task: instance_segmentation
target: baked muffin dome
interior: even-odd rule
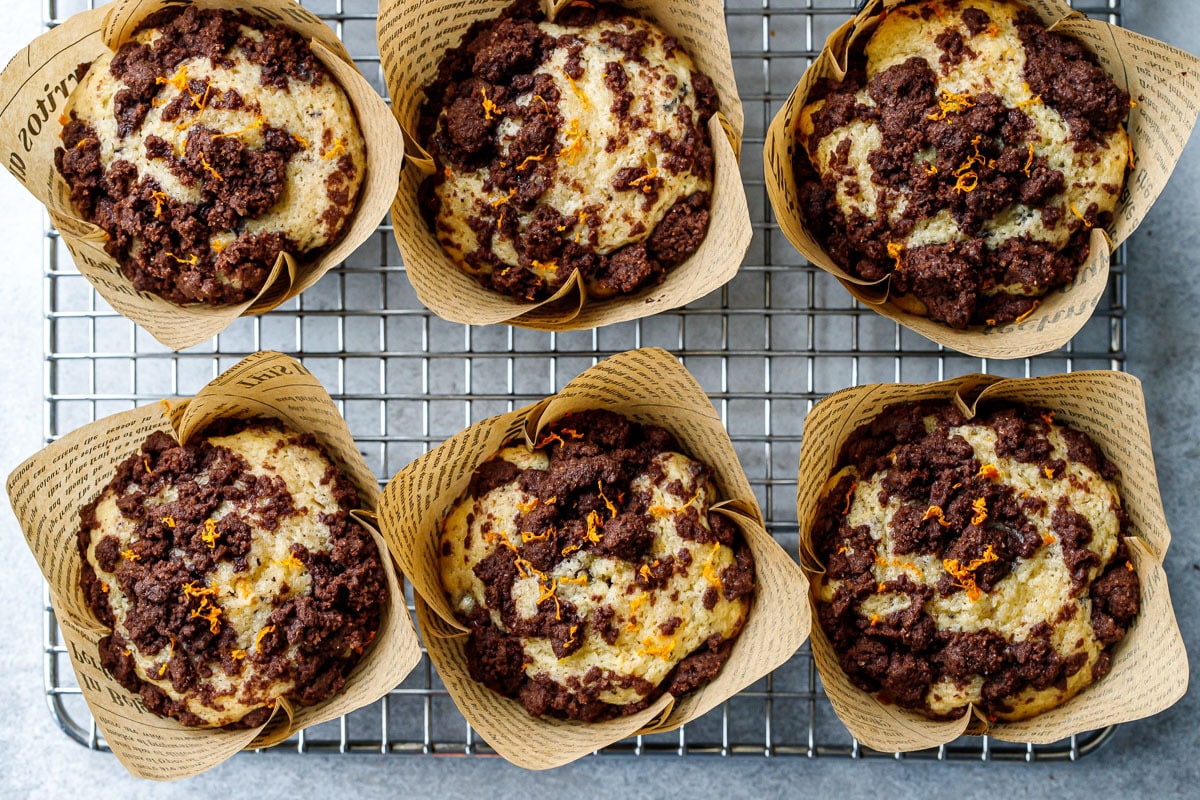
[[[611,412],[590,411],[565,417],[549,427],[536,448],[510,444],[475,471],[468,490],[443,519],[440,545],[442,582],[455,613],[471,630],[466,655],[471,676],[501,694],[519,699],[533,716],[550,715],[594,721],[639,712],[665,691],[677,696],[709,681],[724,663],[748,613],[754,589],[754,558],[732,522],[709,509],[715,494],[708,468],[678,452],[671,436],[660,428],[638,426]]]
[[[820,623],[852,683],[884,699],[938,719],[959,718],[971,704],[994,720],[1018,721],[1063,703],[1110,670],[1112,652],[1139,609],[1139,581],[1124,550],[1124,520],[1113,467],[1087,435],[1053,421],[1052,412],[1020,406],[985,408],[970,422],[948,403],[892,405],[850,437],[824,490],[812,532],[813,550],[827,569],[815,589]]]
[[[865,280],[891,279],[891,299],[899,307],[961,329],[973,324],[997,325],[1029,314],[1049,290],[1072,282],[1088,253],[1089,229],[1109,224],[1124,184],[1130,144],[1122,123],[1131,101],[1079,42],[1047,31],[1033,13],[1008,0],[925,0],[888,11],[865,45],[865,65],[854,57],[845,81],[819,87],[799,116],[795,164],[804,218],[836,264]]]
[[[56,165],[70,187],[72,200],[81,215],[108,233],[106,248],[135,287],[178,304],[228,305],[244,302],[259,294],[280,252],[301,258],[337,239],[354,207],[365,172],[365,148],[352,107],[343,91],[298,33],[244,13],[187,6],[166,9],[149,17],[131,41],[93,61],[66,104],[62,148],[56,152]]]
[[[437,239],[453,260],[486,287],[528,301],[552,296],[578,270],[590,296],[600,298],[629,293],[662,281],[667,270],[693,254],[707,230],[714,161],[706,124],[716,107],[715,88],[674,40],[653,24],[613,6],[565,8],[554,23],[545,21],[534,3],[512,6],[498,18],[474,25],[459,47],[445,55],[422,110],[421,137],[435,161],[436,171],[423,185],[424,206]]]
[[[139,694],[147,710],[191,726],[256,726],[265,722],[280,697],[301,704],[312,704],[335,694],[377,631],[387,595],[386,579],[376,542],[347,513],[357,506],[357,493],[310,436],[297,434],[273,422],[223,422],[183,447],[165,433],[155,433],[119,467],[113,481],[82,511],[78,547],[82,562],[81,585],[91,609],[113,632],[100,640],[100,662],[126,689]]]

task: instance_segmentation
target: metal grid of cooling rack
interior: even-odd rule
[[[860,306],[831,277],[807,263],[782,237],[769,209],[759,152],[770,121],[831,32],[856,9],[853,0],[726,0],[726,14],[746,121],[742,171],[754,224],[754,239],[740,273],[728,286],[680,310],[597,330],[555,334],[500,326],[472,327],[442,321],[421,306],[407,281],[388,221],[342,265],[303,295],[264,316],[243,318],[207,344],[173,354],[107,306],[75,270],[69,253],[47,221],[44,241],[45,435],[48,442],[94,419],[165,397],[189,395],[251,351],[273,349],[298,355],[329,389],[381,484],[417,455],[478,420],[542,398],[603,357],[634,347],[659,345],[677,354],[703,385],[722,415],[764,511],[769,530],[789,552],[796,553],[795,483],[803,419],[813,404],[832,391],[863,382],[936,380],[975,371],[1019,377],[1085,369],[1122,369],[1125,361],[1125,249],[1118,250],[1107,293],[1087,326],[1061,351],[1017,361],[976,360],[939,347]],[[821,688],[807,644],[788,663],[705,716],[672,733],[628,739],[602,752],[644,756],[653,754],[864,757],[876,755],[856,742],[837,719]],[[279,747],[308,752],[480,755],[493,752],[459,716],[427,658],[405,681],[375,705],[301,733]],[[67,735],[92,749],[107,749],[83,702],[47,599],[44,605],[45,694],[51,713]],[[904,757],[943,760],[1074,760],[1093,751],[1109,738],[1110,728],[1044,746],[1012,744],[975,736]],[[375,0],[302,0],[337,30],[369,81],[384,91],[374,33]],[[91,5],[93,0],[42,0],[46,28]],[[1073,0],[1085,12],[1119,24],[1123,0]]]

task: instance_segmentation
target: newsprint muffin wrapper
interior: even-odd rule
[[[156,780],[172,780],[191,776],[213,767],[240,750],[270,746],[305,728],[337,717],[379,699],[404,678],[420,660],[420,650],[406,606],[403,589],[381,536],[363,523],[379,546],[390,592],[377,637],[351,673],[342,692],[321,703],[305,707],[280,701],[271,720],[261,728],[246,730],[189,728],[146,711],[139,696],[124,689],[99,665],[98,640],[110,631],[93,616],[79,587],[80,563],[76,547],[80,509],[103,490],[120,462],[132,454],[151,433],[164,430],[183,442],[217,418],[275,417],[297,432],[313,434],[358,490],[364,509],[352,512],[357,520],[371,519],[379,495],[378,484],[360,454],[341,416],[322,385],[294,359],[278,353],[256,352],[220,375],[190,399],[163,401],[102,419],[68,434],[23,463],[8,478],[7,491],[22,530],[50,588],[52,604],[82,693],[111,750],[134,776]]]
[[[76,67],[129,40],[141,19],[171,3],[166,0],[121,0],[74,16],[38,38],[15,56],[0,75],[0,158],[7,169],[45,206],[83,275],[116,311],[137,323],[173,351],[196,345],[223,330],[240,315],[264,313],[310,287],[370,236],[391,205],[402,164],[404,139],[386,105],[360,72],[332,30],[311,12],[288,0],[196,0],[197,7],[238,9],[291,28],[308,38],[314,53],[343,88],[355,113],[366,146],[367,168],[357,204],[339,239],[311,260],[299,260],[286,253],[280,255],[261,292],[254,299],[237,305],[214,307],[202,304],[176,305],[150,293],[137,291],[104,249],[106,234],[98,227],[79,218],[70,198],[70,189],[54,167],[54,150],[61,145],[62,108],[77,82]]]
[[[807,637],[811,618],[806,600],[807,580],[795,562],[764,530],[760,509],[719,417],[697,381],[666,350],[645,349],[621,353],[583,372],[557,394],[538,403],[476,423],[400,471],[385,488],[379,510],[380,528],[401,568],[413,585],[419,623],[427,650],[451,696],[468,721],[497,752],[516,765],[534,770],[560,766],[631,735],[669,731],[703,714],[787,660]],[[728,499],[714,506],[738,525],[756,560],[756,593],[746,624],[735,644],[730,658],[712,682],[678,699],[665,695],[639,714],[599,723],[531,717],[519,702],[498,695],[469,677],[464,651],[468,631],[455,618],[440,582],[438,546],[441,519],[466,489],[473,471],[513,438],[532,444],[549,424],[569,413],[600,408],[611,410],[640,423],[663,426],[675,436],[684,452],[712,467],[718,495]]]
[[[708,126],[716,161],[708,232],[694,255],[667,272],[664,283],[600,302],[589,302],[584,283],[574,274],[551,299],[530,303],[486,289],[464,272],[443,249],[422,216],[417,194],[422,181],[434,171],[434,162],[416,140],[419,114],[425,96],[422,89],[433,80],[445,51],[458,45],[471,23],[498,16],[513,0],[463,0],[454,4],[432,0],[381,0],[378,18],[378,39],[385,79],[410,152],[392,208],[393,226],[406,269],[419,299],[436,314],[449,321],[477,324],[505,323],[544,330],[587,329],[643,317],[686,304],[722,286],[734,277],[751,242],[752,228],[738,166],[744,116],[735,83],[722,0],[691,0],[687,3],[658,0],[621,0],[618,4],[653,21],[681,42],[698,69],[713,79],[720,103]],[[549,20],[571,0],[541,0]]]
[[[1056,419],[1089,434],[1121,472],[1117,482],[1130,523],[1129,555],[1141,582],[1141,608],[1125,639],[1116,646],[1110,673],[1061,706],[1024,721],[991,724],[975,709],[958,721],[935,722],[895,705],[886,705],[850,683],[819,624],[813,624],[811,645],[821,680],[838,716],[856,738],[873,749],[884,751],[906,751],[939,746],[963,734],[986,734],[1002,740],[1046,744],[1089,730],[1146,717],[1170,707],[1185,693],[1189,677],[1187,657],[1172,606],[1162,562],[1171,540],[1158,489],[1141,383],[1129,374],[1095,371],[1013,380],[978,373],[938,383],[865,385],[840,391],[818,404],[805,420],[798,489],[801,561],[808,573],[824,572],[811,547],[811,530],[821,492],[845,440],[860,425],[872,419],[888,404],[925,400],[952,400],[969,419],[980,400],[1019,402],[1051,409]]]
[[[792,161],[796,148],[795,131],[799,116],[815,83],[824,77],[839,80],[846,74],[848,54],[855,43],[875,30],[881,10],[901,5],[906,0],[871,0],[858,14],[835,31],[772,122],[763,148],[767,191],[783,234],[812,263],[836,277],[854,297],[884,316],[936,342],[972,356],[996,358],[1019,358],[1047,352],[1063,345],[1082,328],[1106,291],[1112,251],[1133,233],[1163,189],[1184,148],[1200,112],[1200,92],[1195,81],[1200,58],[1163,43],[1071,10],[1065,0],[1023,0],[1052,30],[1073,36],[1098,57],[1100,63],[1135,102],[1125,123],[1132,142],[1134,168],[1130,169],[1109,230],[1092,230],[1089,256],[1072,284],[1049,293],[1032,314],[1019,322],[962,330],[904,311],[888,301],[889,277],[876,282],[865,281],[840,268],[823,249],[802,219]]]

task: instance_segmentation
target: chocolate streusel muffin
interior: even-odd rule
[[[794,164],[803,217],[832,259],[846,271],[868,281],[890,278],[891,299],[898,307],[962,329],[975,324],[994,325],[1024,318],[1049,290],[1071,283],[1088,255],[1089,229],[1109,224],[1124,184],[1130,144],[1122,124],[1131,100],[1077,40],[1047,31],[1033,12],[1010,0],[923,0],[886,11],[861,52],[851,54],[851,68],[843,81],[818,84],[799,116]]]
[[[526,0],[507,8],[498,18],[474,24],[458,47],[448,52],[427,92],[418,134],[435,160],[436,171],[422,184],[422,205],[437,239],[455,261],[484,286],[529,302],[550,297],[578,270],[591,298],[628,294],[663,281],[666,271],[688,258],[698,248],[707,230],[714,169],[707,123],[718,105],[712,80],[698,72],[678,42],[651,23],[613,5],[581,4],[564,8],[553,23],[545,21],[537,3]]]
[[[533,716],[549,715],[592,721],[636,713],[665,692],[677,696],[709,681],[719,671],[745,621],[755,588],[754,558],[733,522],[709,509],[716,498],[708,467],[680,453],[671,435],[661,428],[639,426],[612,412],[590,411],[567,416],[548,427],[534,448],[510,444],[474,472],[468,490],[443,519],[440,545],[442,582],[457,617],[471,629],[466,651],[470,676],[501,694],[518,699]]]
[[[281,251],[301,259],[337,239],[354,207],[365,172],[365,147],[348,97],[297,32],[246,13],[178,5],[150,15],[130,42],[92,62],[67,103],[61,147],[55,154],[56,166],[71,188],[71,199],[80,215],[107,233],[105,248],[135,287],[177,304],[231,305],[248,301],[260,292]]]
[[[357,492],[309,435],[297,435],[272,421],[236,422],[219,422],[191,443],[182,446],[165,433],[154,433],[123,463],[102,494],[82,510],[78,546],[82,562],[81,585],[90,608],[113,632],[100,640],[100,664],[152,712],[177,719],[184,725],[254,727],[267,721],[279,697],[307,706],[336,694],[376,633],[387,598],[386,578],[375,541],[347,513],[357,506]]]
[[[930,402],[893,405],[850,435],[823,492],[812,531],[813,551],[827,569],[814,589],[820,623],[851,682],[885,700],[939,719],[959,718],[972,705],[993,720],[1018,721],[1061,704],[1110,671],[1112,653],[1138,612],[1140,583],[1124,548],[1126,520],[1115,483],[1116,469],[1087,435],[1053,420],[1053,412],[1017,405],[985,407],[969,422],[951,404]]]

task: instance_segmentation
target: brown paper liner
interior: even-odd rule
[[[969,417],[980,400],[1019,402],[1051,409],[1057,420],[1089,434],[1119,470],[1118,487],[1131,524],[1127,541],[1132,562],[1141,582],[1141,609],[1123,641],[1115,647],[1111,672],[1064,704],[1028,720],[990,724],[980,714],[969,711],[961,720],[937,723],[896,705],[886,705],[850,683],[819,624],[812,627],[812,650],[822,682],[838,716],[858,740],[879,751],[907,751],[943,745],[964,733],[986,734],[1005,741],[1047,744],[1085,731],[1150,716],[1171,706],[1185,693],[1189,677],[1187,656],[1175,617],[1162,564],[1170,537],[1159,493],[1141,385],[1136,378],[1119,372],[1093,371],[1026,379],[1009,379],[977,374],[931,384],[887,384],[859,386],[833,394],[816,406],[805,420],[797,501],[802,565],[812,575],[824,572],[811,547],[811,530],[820,494],[845,441],[857,427],[874,418],[888,404],[926,400],[951,400]]]
[[[764,146],[765,177],[769,198],[783,234],[810,262],[836,277],[854,297],[882,315],[934,341],[971,356],[1008,359],[1037,355],[1063,346],[1085,325],[1107,289],[1111,252],[1133,233],[1163,189],[1200,114],[1200,94],[1194,82],[1200,63],[1197,57],[1150,38],[1101,21],[1089,19],[1062,0],[1022,0],[1053,30],[1073,36],[1094,54],[1116,83],[1130,93],[1137,105],[1131,109],[1126,125],[1134,151],[1134,163],[1108,229],[1091,231],[1089,256],[1071,285],[1049,292],[1032,315],[1022,321],[961,330],[902,310],[888,300],[889,280],[868,282],[838,267],[803,221],[792,161],[796,149],[795,130],[800,114],[815,83],[822,78],[842,79],[851,45],[874,29],[880,10],[892,8],[908,0],[871,0],[862,11],[835,31],[772,122]]]
[[[374,641],[349,676],[342,692],[308,708],[281,701],[268,724],[253,730],[193,729],[146,711],[139,696],[124,689],[99,665],[98,640],[109,631],[92,615],[79,586],[80,563],[75,544],[80,508],[99,494],[122,462],[154,431],[165,431],[182,442],[216,419],[271,416],[300,433],[312,433],[355,486],[366,510],[378,505],[378,486],[329,395],[315,378],[296,361],[279,353],[261,352],[248,357],[213,380],[190,400],[164,401],[107,417],[70,433],[23,463],[8,477],[7,490],[13,509],[50,590],[51,600],[83,697],[112,751],[133,776],[157,780],[172,780],[198,774],[243,749],[262,747],[284,740],[300,729],[334,718],[376,701],[402,680],[420,660],[420,648],[407,610],[402,586],[379,533],[364,524],[380,547],[390,597]]]
[[[325,23],[292,0],[259,0],[250,4],[233,0],[195,0],[198,7],[238,9],[294,29],[309,40],[314,53],[343,88],[357,118],[366,147],[368,163],[358,202],[340,238],[312,259],[296,261],[291,254],[281,254],[258,296],[238,305],[215,307],[200,304],[176,305],[150,293],[137,291],[104,249],[106,236],[100,228],[77,217],[67,185],[54,167],[54,150],[60,145],[62,105],[76,84],[75,67],[121,45],[147,15],[169,4],[169,0],[120,0],[73,16],[38,38],[15,56],[0,76],[0,158],[11,173],[47,208],[79,270],[113,309],[145,328],[156,339],[174,351],[193,346],[221,332],[239,316],[266,312],[309,288],[371,236],[393,201],[403,158],[404,141],[387,106],[359,71],[339,40]]]
[[[540,302],[526,302],[486,289],[464,272],[442,248],[422,217],[416,190],[434,169],[433,161],[415,139],[424,86],[432,81],[445,51],[458,45],[471,22],[497,17],[513,0],[465,0],[459,4],[430,0],[381,0],[378,18],[378,39],[383,69],[395,113],[414,154],[404,169],[392,208],[393,227],[407,273],[421,302],[443,319],[470,324],[506,323],[531,328],[557,331],[587,329],[643,317],[684,305],[713,291],[734,278],[751,241],[752,227],[738,165],[744,114],[737,93],[721,0],[693,0],[687,4],[662,0],[620,0],[619,5],[652,20],[681,42],[699,69],[715,81],[720,107],[708,124],[716,161],[709,228],[701,245],[693,255],[667,272],[664,283],[624,296],[591,303],[582,282],[573,275],[555,296]],[[570,0],[543,0],[542,5],[550,19]]]
[[[501,756],[522,767],[539,770],[562,765],[633,734],[669,731],[703,714],[784,662],[798,649],[808,634],[811,618],[806,598],[807,580],[797,565],[766,532],[755,497],[719,416],[695,379],[666,350],[645,349],[621,353],[583,372],[557,394],[538,403],[476,423],[412,463],[395,476],[385,489],[378,510],[381,530],[403,572],[413,584],[419,622],[428,652],[454,701],[467,720]],[[676,437],[682,451],[712,467],[719,496],[729,498],[713,507],[738,525],[755,557],[757,587],[751,611],[729,659],[712,682],[678,699],[665,696],[639,714],[599,724],[530,716],[519,702],[498,695],[469,677],[464,652],[466,629],[455,619],[439,579],[437,545],[441,519],[466,489],[473,471],[510,440],[520,438],[531,445],[547,425],[574,411],[605,408],[643,424],[663,426]]]

